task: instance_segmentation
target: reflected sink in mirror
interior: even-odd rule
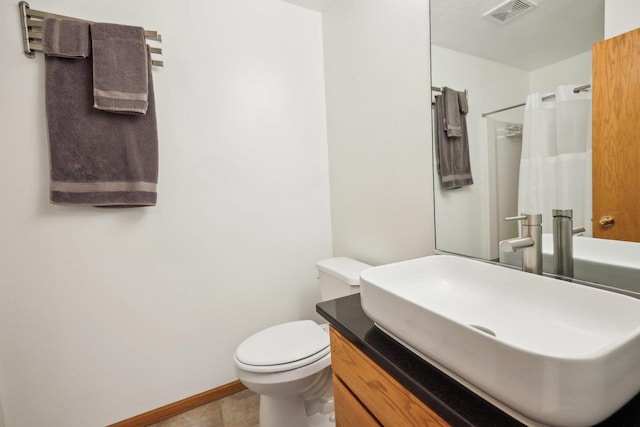
[[[640,247],[639,243],[604,239],[575,236],[573,240],[574,268],[574,278],[604,284],[628,291],[640,294]],[[545,233],[543,237],[543,271],[551,273],[553,270],[553,235]],[[522,253],[507,253],[501,252],[499,262],[515,266],[521,266],[522,258]]]
[[[587,426],[604,420],[640,391],[640,300],[615,293],[454,256],[437,255],[368,269],[361,273],[361,296],[363,309],[379,328],[480,395],[528,424]]]

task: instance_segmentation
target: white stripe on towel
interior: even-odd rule
[[[52,181],[50,186],[50,190],[53,191],[75,193],[98,192],[122,192],[131,191],[156,192],[157,184],[150,182],[128,182],[124,181],[102,182],[97,182],[79,183]]]
[[[117,99],[129,100],[148,101],[148,94],[146,93],[126,92],[110,90],[106,90],[94,88],[94,96]]]

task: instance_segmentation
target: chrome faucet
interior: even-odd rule
[[[521,214],[520,216],[504,218],[508,221],[517,220],[522,220],[521,231],[521,237],[505,240],[500,242],[500,247],[503,252],[515,252],[522,249],[522,271],[537,274],[542,274],[542,214]]]
[[[562,209],[552,209],[553,223],[553,274],[571,277],[574,275],[573,248],[573,235],[586,231],[584,227],[573,227],[573,213],[572,209],[560,210]]]

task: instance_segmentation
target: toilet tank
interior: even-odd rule
[[[371,266],[359,261],[344,257],[337,257],[320,261],[316,265],[319,274],[321,297],[322,301],[329,300],[360,292],[360,273]]]

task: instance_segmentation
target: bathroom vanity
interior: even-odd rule
[[[520,422],[449,377],[378,329],[362,310],[359,293],[345,297],[316,304],[317,312],[332,325],[331,340],[332,361],[334,372],[334,389],[337,423],[339,427],[360,426],[471,426],[478,427],[523,426]],[[640,395],[637,395],[621,409],[598,426],[640,425]]]
[[[351,343],[339,332],[334,328],[330,329],[332,358],[334,395],[338,415],[338,425],[345,426],[351,425],[364,426],[395,425],[448,426],[449,425],[430,408],[422,402]]]

